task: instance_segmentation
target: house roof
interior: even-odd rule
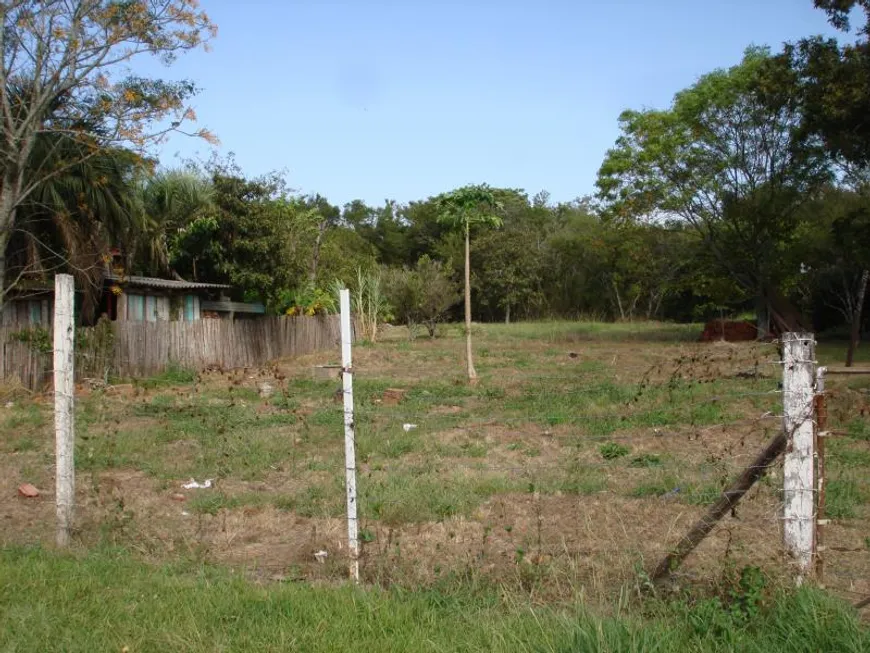
[[[203,300],[201,304],[202,310],[209,310],[219,312],[227,312],[244,313],[261,314],[265,314],[265,306],[261,303],[253,303],[226,301],[215,301]]]
[[[165,279],[140,276],[121,276],[110,274],[106,276],[107,280],[124,283],[128,286],[147,287],[176,290],[217,289],[230,289],[231,285],[193,282]]]

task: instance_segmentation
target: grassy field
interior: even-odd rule
[[[133,561],[128,553],[104,549],[76,558],[34,550],[5,549],[0,555],[0,650],[87,653],[98,651],[204,653],[218,651],[330,652],[363,651],[614,653],[651,652],[723,652],[858,653],[868,650],[870,638],[852,613],[836,600],[814,589],[726,606],[716,598],[692,603],[649,600],[644,611],[595,618],[581,605],[554,607],[535,605],[520,597],[507,597],[496,588],[455,581],[416,590],[315,586],[292,583],[257,585],[217,567],[184,563],[156,565]]]
[[[664,595],[647,599],[648,571],[780,427],[779,356],[772,344],[695,344],[699,329],[691,326],[548,323],[476,326],[479,384],[470,388],[462,378],[462,342],[455,328],[436,339],[409,340],[404,329],[389,329],[379,344],[359,344],[354,353],[364,591],[342,587],[346,570],[342,412],[336,400],[337,381],[313,381],[312,365],[337,362],[338,351],[280,363],[272,368],[197,375],[182,370],[105,388],[82,389],[77,404],[78,529],[72,557],[50,552],[53,530],[51,405],[45,398],[8,395],[11,406],[0,410],[2,632],[0,650],[46,650],[65,633],[74,639],[67,650],[348,650],[358,645],[376,650],[866,650],[866,636],[842,601],[870,594],[870,476],[869,377],[831,378],[829,468],[825,582],[834,598],[809,591],[785,595],[790,571],[779,545],[780,470],[774,469],[688,560]],[[822,363],[839,363],[844,345],[822,343],[818,357]],[[19,482],[36,484],[43,496],[32,501],[14,497]],[[182,490],[188,479],[216,479],[212,489]],[[384,399],[387,388],[403,391],[400,403]],[[807,622],[788,622],[784,605]],[[75,608],[63,608],[64,597],[77,599]],[[313,556],[327,550],[325,563]]]

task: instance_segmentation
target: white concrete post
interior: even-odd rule
[[[344,420],[347,508],[347,520],[350,563],[350,575],[355,582],[359,582],[359,551],[356,478],[355,436],[353,393],[352,348],[352,333],[349,289],[342,289],[340,293],[342,369]]]
[[[57,525],[56,539],[58,547],[66,547],[69,543],[70,532],[74,517],[75,497],[74,441],[74,280],[71,275],[57,274],[55,280],[53,338],[53,370],[55,401],[56,471],[56,503]]]
[[[799,572],[799,581],[812,570],[814,543],[814,497],[815,493],[814,474],[814,389],[815,343],[812,333],[784,333],[782,337],[783,351],[783,385],[784,427],[788,442],[784,459],[784,547],[796,561]]]

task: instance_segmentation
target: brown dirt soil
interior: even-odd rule
[[[636,588],[644,582],[642,570],[650,570],[707,509],[676,494],[631,496],[632,490],[671,475],[698,487],[717,488],[747,465],[779,428],[778,418],[754,408],[752,397],[732,401],[721,424],[625,427],[606,437],[587,439],[584,423],[547,426],[540,422],[500,419],[495,407],[478,394],[433,404],[421,418],[420,436],[426,446],[442,445],[449,452],[432,464],[436,480],[481,479],[500,473],[509,489],[484,498],[464,515],[433,521],[390,525],[364,517],[363,574],[371,582],[429,583],[450,572],[477,574],[522,588],[542,598],[611,600],[624,587]],[[184,478],[165,481],[140,471],[119,468],[78,474],[76,545],[87,547],[106,540],[121,543],[154,560],[193,555],[243,569],[257,578],[329,580],[345,576],[347,559],[345,520],[339,517],[309,517],[276,507],[278,498],[298,495],[307,489],[333,487],[340,471],[281,465],[252,481],[224,477],[211,490],[183,490]],[[762,376],[776,386],[775,348],[761,344],[561,343],[511,340],[487,345],[494,355],[478,357],[487,387],[501,387],[506,398],[522,397],[536,376],[566,378],[548,386],[550,392],[599,381],[665,386],[674,379],[703,383],[744,373]],[[780,548],[777,487],[782,483],[779,468],[751,491],[733,516],[726,517],[679,571],[677,581],[708,585],[736,566],[757,565],[779,583],[790,567]],[[34,451],[4,451],[0,458],[0,545],[50,543],[54,540],[53,469],[50,445]],[[147,431],[164,422],[129,414],[130,405],[148,403],[158,394],[184,399],[199,393],[221,407],[228,403],[206,393],[234,388],[256,393],[263,380],[278,387],[286,379],[311,379],[313,364],[335,363],[335,355],[322,353],[282,362],[265,369],[203,372],[194,387],[124,388],[105,393],[107,420],[122,415],[125,429]],[[461,340],[418,340],[405,350],[388,345],[355,349],[353,363],[363,377],[387,381],[390,387],[407,388],[429,381],[461,383]],[[867,506],[860,506],[856,519],[833,522],[826,530],[825,583],[848,598],[868,593]],[[304,421],[332,407],[331,398],[301,397],[292,410],[301,422],[281,427],[299,446],[305,462],[332,462],[341,446],[340,433],[328,441],[311,436]],[[426,467],[432,450],[421,449],[359,468],[363,479],[380,479],[392,471]],[[859,411],[864,395],[834,387],[830,418],[845,422]],[[604,482],[584,495],[545,485],[572,470],[582,482],[597,474]],[[187,437],[165,444],[162,455],[193,461],[203,448],[198,439]],[[631,452],[615,461],[604,461],[598,447],[608,440],[627,443]],[[194,511],[191,504],[206,497],[228,498],[208,515]],[[632,467],[628,461],[646,454],[662,458],[663,467]],[[42,492],[35,500],[17,497],[17,486],[31,482]],[[266,418],[281,411],[262,401],[252,409]],[[589,415],[632,408],[590,405]],[[481,444],[484,456],[465,455],[462,445]],[[510,363],[519,353],[533,360],[529,369]],[[439,428],[426,431],[425,418],[440,420]],[[314,552],[328,551],[326,563],[317,562]],[[531,480],[532,491],[524,492],[521,481]],[[47,398],[33,402],[47,411]],[[50,425],[40,431],[49,443]]]

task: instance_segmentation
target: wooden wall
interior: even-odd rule
[[[0,309],[0,327],[23,328],[31,325],[35,326],[39,325],[46,326],[50,325],[52,318],[51,311],[53,304],[53,299],[36,297],[28,299],[12,299],[5,301]]]
[[[263,317],[245,320],[217,320],[138,322],[111,322],[113,333],[110,352],[101,347],[95,329],[83,328],[77,339],[76,374],[78,379],[110,377],[133,378],[157,374],[172,366],[200,370],[211,367],[226,369],[258,366],[277,359],[301,355],[321,350],[340,348],[339,316],[322,317]],[[10,335],[15,329],[0,328],[0,380],[16,379],[31,390],[42,390],[50,382],[52,355],[37,353],[29,344],[15,341]]]

